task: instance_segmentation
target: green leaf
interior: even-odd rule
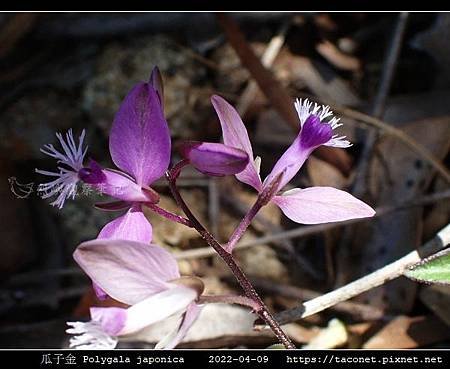
[[[419,282],[435,283],[446,284],[450,284],[450,248],[448,248],[435,254],[408,268],[404,273],[405,276]]]

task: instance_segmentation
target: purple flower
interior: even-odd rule
[[[157,348],[173,348],[179,343],[199,315],[201,308],[194,302],[203,291],[203,283],[195,277],[180,277],[178,267],[175,258],[161,247],[128,240],[106,240],[99,239],[82,243],[75,251],[74,258],[87,275],[104,291],[113,298],[129,306],[128,308],[108,307],[91,307],[91,322],[68,322],[71,327],[67,332],[76,335],[70,342],[71,347],[86,349],[111,349],[115,347],[121,336],[133,334],[150,325],[154,324],[172,316],[179,316],[180,321],[173,331],[158,344]]]
[[[249,160],[248,155],[245,151],[219,143],[198,142],[190,141],[188,142],[184,142],[180,147],[181,155],[191,163],[196,169],[205,174],[213,176],[220,176],[231,175],[239,173],[246,168]]]
[[[42,195],[43,198],[48,198],[57,194],[56,199],[50,204],[61,209],[64,205],[66,198],[75,198],[77,186],[79,180],[78,173],[83,167],[83,161],[87,151],[87,147],[83,149],[83,143],[85,136],[85,130],[83,130],[77,146],[74,139],[71,128],[66,134],[66,141],[61,133],[57,133],[56,135],[62,147],[62,152],[57,150],[52,144],[47,144],[40,151],[56,159],[58,164],[58,172],[53,172],[36,169],[37,173],[56,178],[48,183],[38,185],[38,190]]]
[[[345,148],[352,145],[344,136],[333,135],[333,130],[341,125],[328,106],[315,104],[307,100],[296,100],[295,105],[298,115],[301,130],[294,141],[277,162],[265,180],[261,182],[260,173],[260,157],[254,159],[252,147],[245,127],[237,111],[221,97],[214,95],[211,100],[221,123],[224,143],[229,146],[244,150],[248,155],[250,160],[245,169],[235,176],[238,180],[251,186],[261,194],[266,189],[278,181],[274,194],[281,190],[298,172],[311,153],[317,148],[322,145]],[[304,189],[296,188],[273,197],[271,201],[280,207],[284,214],[295,222],[306,224],[314,224],[339,221],[373,216],[375,212],[371,207],[346,192],[330,187],[312,187]]]
[[[108,204],[111,210],[120,203],[120,208],[129,208],[127,213],[106,225],[100,232],[99,238],[121,238],[144,242],[150,242],[152,238],[152,228],[142,212],[142,204],[159,202],[159,195],[150,188],[151,184],[161,177],[167,169],[170,161],[171,145],[169,128],[164,116],[162,105],[162,84],[158,70],[154,69],[149,82],[138,83],[126,96],[115,117],[109,138],[109,148],[113,162],[121,170],[105,169],[92,160],[84,167],[83,162],[87,150],[83,148],[84,130],[76,147],[71,130],[67,133],[65,142],[61,134],[57,134],[64,153],[59,152],[51,145],[46,145],[41,151],[59,160],[59,172],[37,171],[42,174],[57,177],[54,181],[40,185],[40,189],[47,192],[44,197],[48,197],[60,193],[52,204],[62,208],[66,199],[75,196],[77,181],[82,181],[120,201]]]

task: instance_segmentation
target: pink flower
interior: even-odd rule
[[[175,258],[161,247],[128,240],[104,240],[99,239],[83,243],[75,250],[74,257],[80,266],[93,281],[98,286],[110,296],[115,299],[130,306],[126,308],[110,307],[91,307],[91,322],[68,322],[71,327],[67,332],[75,335],[70,342],[71,347],[86,349],[111,349],[116,346],[120,337],[133,334],[148,326],[175,315],[180,317],[180,324],[156,346],[160,348],[173,348],[179,343],[198,316],[201,309],[195,302],[203,290],[203,283],[198,279],[193,277],[187,279],[181,278]]]
[[[142,212],[142,204],[159,202],[159,195],[149,186],[164,174],[170,162],[171,146],[170,132],[164,116],[162,104],[162,85],[160,80],[159,71],[155,68],[148,82],[142,82],[133,87],[122,103],[116,115],[110,132],[109,145],[112,160],[120,170],[104,169],[91,159],[87,165],[82,165],[87,148],[83,149],[84,130],[80,138],[78,147],[75,143],[71,129],[66,135],[66,141],[61,134],[57,135],[64,152],[57,151],[52,145],[46,145],[41,151],[57,159],[59,172],[36,171],[41,174],[56,177],[53,181],[40,185],[40,190],[46,192],[44,198],[60,193],[52,204],[62,208],[66,199],[75,196],[77,182],[81,181],[118,200],[103,207],[108,206],[110,210],[129,209],[127,213],[107,224],[99,234],[99,238],[122,238],[145,242],[150,242],[152,238],[152,228]]]
[[[344,137],[333,134],[333,130],[340,126],[339,119],[334,117],[332,112],[328,106],[315,104],[307,100],[297,100],[295,105],[299,118],[300,131],[295,140],[280,158],[263,182],[260,177],[260,157],[254,158],[252,148],[247,131],[237,111],[221,97],[214,95],[211,100],[220,121],[225,145],[246,151],[250,160],[245,169],[235,176],[238,180],[251,186],[260,194],[278,178],[280,182],[277,186],[275,193],[281,190],[298,172],[311,153],[318,147],[322,145],[345,148],[352,145]],[[368,205],[346,192],[330,187],[312,187],[304,189],[296,188],[274,196],[271,201],[280,207],[284,214],[295,222],[306,224],[312,224],[341,221],[357,218],[370,217],[375,214],[374,210]]]

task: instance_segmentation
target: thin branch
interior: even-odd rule
[[[206,229],[199,221],[192,212],[182,197],[176,186],[176,180],[184,166],[188,164],[188,160],[182,160],[170,170],[166,172],[166,178],[173,196],[178,205],[183,211],[192,224],[192,225],[200,235],[207,243],[221,258],[227,265],[241,286],[248,298],[252,299],[258,307],[255,311],[266,323],[284,346],[289,349],[295,349],[295,346],[287,335],[283,331],[253,287],[242,270],[233,258],[232,254],[225,250],[222,246]]]
[[[187,219],[164,209],[155,204],[149,203],[144,203],[145,206],[152,210],[159,215],[167,219],[184,225],[188,227],[193,227],[190,221]]]
[[[427,161],[441,176],[447,183],[450,183],[450,173],[446,167],[433,155],[428,150],[418,143],[410,136],[401,130],[379,119],[363,113],[345,107],[331,106],[334,111],[349,118],[359,121],[368,125],[373,126],[398,139]]]
[[[284,297],[298,299],[302,301],[311,300],[317,298],[322,295],[319,292],[284,284],[277,283],[273,281],[266,279],[254,277],[249,277],[255,287],[263,291]],[[364,321],[370,321],[382,319],[384,315],[384,310],[372,306],[354,302],[346,301],[337,304],[332,307],[334,311],[352,316],[355,319],[360,319]],[[288,310],[275,315],[276,316],[281,325],[295,320],[297,316],[293,316],[291,310]]]
[[[213,295],[215,296],[207,295],[203,295],[199,297],[198,302],[199,304],[210,303],[219,303],[236,304],[248,307],[255,311],[259,310],[259,305],[253,300],[245,296],[229,295]]]
[[[320,274],[311,264],[305,257],[297,252],[291,239],[281,239],[273,242],[273,245],[283,251],[289,259],[294,261],[305,273],[318,280],[322,278]],[[265,234],[275,233],[284,231],[282,227],[274,223],[263,215],[262,213],[258,213],[254,219],[256,222],[260,223],[260,229],[257,228],[257,231],[261,231]],[[240,216],[244,216],[248,212],[247,206],[243,203],[231,193],[221,193],[221,200],[236,211]]]
[[[400,204],[389,206],[385,206],[376,208],[376,214],[371,218],[366,218],[354,219],[346,221],[333,223],[328,223],[302,227],[287,231],[279,232],[238,244],[234,249],[242,249],[254,246],[289,238],[302,237],[322,232],[339,227],[364,221],[369,221],[374,218],[379,217],[400,210],[412,207],[429,205],[436,202],[450,198],[450,189],[442,192],[437,193],[421,197],[417,199]],[[216,255],[214,251],[208,247],[184,251],[175,254],[176,259],[189,259],[207,257]]]
[[[408,13],[403,12],[399,14],[395,27],[393,36],[387,51],[383,67],[383,71],[377,93],[373,105],[371,113],[374,117],[379,118],[383,116],[385,109],[385,103],[391,87],[398,59],[401,49],[403,38],[406,28],[408,17]],[[361,154],[356,172],[356,176],[352,193],[357,197],[361,197],[364,193],[366,189],[366,180],[371,156],[378,137],[378,132],[370,130],[367,134],[363,150]]]
[[[392,263],[368,275],[331,292],[308,301],[296,308],[288,310],[289,314],[289,319],[282,322],[285,323],[307,317],[350,299],[362,293],[384,284],[402,275],[408,267],[414,264],[446,247],[450,242],[450,223],[440,231],[437,236],[417,250],[413,251]],[[286,318],[287,313],[283,312]]]
[[[264,67],[270,68],[275,60],[281,49],[285,41],[286,35],[290,27],[291,23],[291,19],[287,19],[282,25],[277,33],[271,40],[267,46],[261,58],[261,62]],[[251,104],[254,98],[255,94],[258,90],[258,84],[253,80],[251,80],[246,87],[239,100],[239,102],[237,105],[237,109],[241,116],[244,116],[248,108]]]
[[[267,186],[263,190],[259,195],[253,206],[249,210],[236,228],[225,247],[226,250],[231,253],[234,248],[236,244],[241,238],[251,223],[255,216],[256,216],[263,206],[267,204],[274,196],[279,186],[279,184],[283,176],[284,172],[282,172]]]

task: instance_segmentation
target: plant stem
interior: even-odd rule
[[[337,304],[348,300],[362,293],[372,289],[403,275],[409,266],[419,262],[424,258],[429,256],[445,248],[450,242],[450,224],[439,231],[436,237],[429,241],[417,250],[411,252],[399,259],[374,272],[333,291],[320,296],[305,302],[298,307],[283,312],[278,315],[285,323],[301,319],[322,311]]]
[[[189,219],[187,219],[183,217],[166,210],[160,207],[155,204],[148,203],[144,203],[145,206],[152,210],[159,215],[164,217],[169,220],[179,223],[192,228],[193,227]]]
[[[258,199],[246,214],[234,231],[227,244],[224,245],[224,247],[230,254],[237,243],[241,238],[254,218],[261,208],[262,205]]]
[[[172,170],[166,172],[166,178],[168,181],[169,187],[175,200],[190,221],[192,225],[200,235],[218,254],[230,269],[244,291],[247,297],[255,302],[255,311],[266,323],[285,347],[289,349],[295,349],[294,345],[290,339],[283,331],[277,322],[268,310],[264,303],[255,290],[242,270],[236,262],[231,254],[226,250],[222,246],[206,229],[197,219],[184,201],[176,186],[176,180],[182,168],[187,165],[187,161],[181,161],[172,168]]]
[[[202,304],[203,303],[221,303],[236,304],[248,307],[254,310],[258,310],[259,306],[255,301],[245,296],[229,295],[216,295],[212,296],[206,295],[201,295],[198,300],[198,303]]]
[[[267,186],[263,190],[258,196],[257,200],[254,204],[246,214],[234,231],[228,242],[224,247],[230,254],[233,249],[241,238],[254,218],[263,206],[267,205],[273,197],[277,191],[281,180],[284,174],[284,171],[274,178],[272,182]]]

